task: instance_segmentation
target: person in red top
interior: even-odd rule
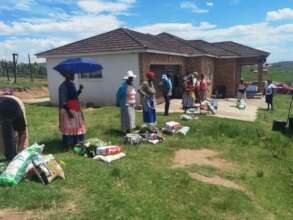
[[[206,100],[207,96],[209,82],[206,78],[205,80],[205,76],[204,74],[200,74],[199,89],[200,98],[200,102],[204,102],[202,101]]]
[[[194,83],[194,76],[191,74],[187,76],[184,83],[184,91],[183,98],[182,102],[183,108],[186,114],[187,109],[192,108],[194,105],[194,92],[195,88]]]

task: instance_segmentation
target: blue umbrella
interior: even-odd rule
[[[74,74],[75,73],[89,73],[101,71],[103,69],[102,65],[98,64],[94,59],[86,58],[71,58],[61,62],[61,63],[54,67],[54,69],[61,73],[61,74],[67,72]]]

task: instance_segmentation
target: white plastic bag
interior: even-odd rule
[[[97,160],[101,160],[108,163],[111,163],[112,161],[120,159],[126,156],[126,154],[122,152],[121,153],[113,155],[104,156],[102,155],[98,155],[93,158],[93,159]]]

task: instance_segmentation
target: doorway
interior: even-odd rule
[[[172,76],[171,77],[173,88],[173,98],[182,98],[183,90],[183,86],[182,69],[182,65],[150,65],[150,71],[152,71],[156,73],[156,77],[154,81],[154,85],[156,89],[157,93],[156,96],[159,102],[160,101],[161,101],[163,97],[162,90],[161,81],[162,83],[162,75],[168,73]]]

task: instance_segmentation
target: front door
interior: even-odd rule
[[[173,98],[181,98],[182,96],[181,91],[180,93],[182,86],[181,79],[182,74],[181,72],[182,66],[180,65],[151,65],[150,67],[150,71],[152,71],[156,73],[156,77],[154,81],[154,83],[157,93],[156,97],[157,97],[158,102],[162,102],[163,101],[162,86],[162,75],[168,73],[171,75],[172,82],[173,86]]]

